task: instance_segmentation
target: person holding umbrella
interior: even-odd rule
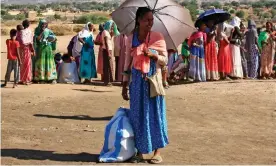
[[[136,163],[143,162],[143,154],[148,154],[154,151],[154,154],[149,163],[158,164],[163,160],[160,154],[160,149],[165,147],[168,143],[168,136],[165,99],[164,95],[156,95],[155,97],[151,96],[151,86],[148,78],[155,77],[161,86],[159,85],[163,90],[161,68],[167,64],[167,51],[165,39],[161,33],[151,31],[154,22],[153,11],[147,7],[139,7],[136,13],[135,23],[135,27],[132,33],[128,37],[126,47],[126,59],[124,67],[124,71],[130,71],[132,75],[125,75],[123,84],[122,93],[123,99],[128,100],[130,99],[130,107],[129,116],[133,129],[135,137],[135,142],[138,153],[131,160],[131,162]],[[128,94],[128,85],[129,87],[129,97]]]

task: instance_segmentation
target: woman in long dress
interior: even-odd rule
[[[114,59],[113,54],[113,42],[112,38],[115,36],[119,35],[119,32],[116,25],[113,20],[110,20],[105,23],[104,30],[102,34],[102,38],[103,44],[102,48],[103,60],[104,79],[104,85],[107,86],[112,86],[111,82],[115,81],[114,80],[114,67],[113,63]]]
[[[102,39],[102,33],[104,30],[104,24],[100,24],[99,27],[99,33],[96,38],[95,43],[97,45],[99,45],[98,57],[97,68],[97,73],[101,75],[101,81],[104,81],[103,68],[103,57],[102,52],[103,54],[102,49],[103,42]]]
[[[261,66],[260,71],[262,79],[269,79],[273,78],[271,77],[273,66],[275,50],[275,44],[276,36],[272,34],[273,30],[273,25],[271,22],[267,22],[266,25],[266,31],[261,32],[260,36],[259,37],[258,43],[262,50],[261,59]]]
[[[258,74],[257,72],[259,64],[259,56],[258,39],[258,35],[255,22],[253,20],[249,20],[248,23],[248,30],[245,34],[245,48],[247,55],[247,67],[248,77],[253,79],[257,78]]]
[[[225,80],[230,80],[229,76],[232,70],[232,63],[230,47],[230,42],[228,39],[228,37],[225,32],[226,32],[226,27],[224,23],[221,23],[218,27],[218,38],[219,44],[218,61],[218,68],[220,75],[220,79]]]
[[[218,70],[218,61],[217,56],[218,50],[217,52],[216,38],[216,34],[215,27],[213,27],[207,34],[207,40],[205,48],[205,56],[206,74],[207,80],[211,81],[215,81],[219,79]]]
[[[32,79],[32,55],[34,56],[33,38],[33,33],[31,29],[29,27],[30,23],[28,20],[24,20],[22,24],[24,28],[24,30],[23,31],[22,29],[18,35],[18,40],[20,44],[21,55],[21,63],[22,63],[20,67],[20,79],[24,85],[27,85],[31,83]]]
[[[90,83],[92,78],[97,78],[96,66],[95,62],[94,43],[93,30],[94,28],[92,23],[88,22],[85,26],[83,30],[78,34],[78,39],[83,45],[81,52],[80,67],[79,71],[80,75],[80,78],[85,79],[84,83]]]
[[[40,81],[44,81],[49,82],[56,83],[57,75],[57,73],[53,54],[53,50],[55,50],[55,43],[56,38],[54,34],[51,30],[47,28],[48,26],[46,20],[41,20],[38,26],[35,30],[35,36],[34,36],[36,44],[37,57],[36,60],[35,65],[34,80],[39,82]]]
[[[154,156],[150,159],[150,163],[158,164],[162,162],[162,158],[160,153],[160,149],[165,147],[168,143],[168,135],[166,115],[166,110],[165,97],[163,96],[150,97],[150,84],[147,78],[157,73],[157,81],[159,82],[160,88],[163,88],[162,83],[162,75],[161,68],[167,64],[167,54],[166,43],[162,34],[151,31],[153,24],[153,11],[145,7],[139,7],[136,14],[136,19],[135,28],[132,34],[128,37],[126,59],[124,67],[125,72],[131,70],[131,75],[124,76],[124,80],[122,92],[122,95],[125,100],[128,100],[128,87],[129,85],[130,105],[129,117],[133,127],[135,138],[135,144],[138,152],[136,156],[132,158],[131,162],[143,162],[143,154],[148,154],[154,151]]]
[[[206,78],[205,59],[205,55],[204,46],[206,42],[207,38],[207,36],[205,32],[206,26],[206,24],[202,22],[201,21],[198,31],[191,35],[188,42],[190,50],[190,62],[189,77],[194,81],[206,82]]]
[[[240,46],[241,46],[242,33],[240,31],[240,26],[241,22],[240,18],[236,17],[234,17],[231,23],[231,24],[234,28],[231,34],[230,39],[230,47],[232,58],[232,62],[233,66],[231,76],[235,78],[243,78],[243,73],[242,62]]]

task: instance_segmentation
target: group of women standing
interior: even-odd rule
[[[227,28],[225,23],[219,24],[218,26],[214,26],[212,19],[206,23],[204,22],[199,23],[198,30],[189,38],[190,62],[189,77],[194,81],[214,81],[220,79],[227,79],[234,78],[238,79],[247,78],[255,79],[259,76],[264,79],[271,78],[272,74],[273,63],[274,63],[276,34],[271,22],[266,22],[266,30],[261,32],[258,36],[255,22],[252,20],[248,20],[248,27],[247,31],[244,25],[238,17],[234,17],[230,24],[233,27],[229,36],[226,34]]]
[[[55,50],[55,44],[56,38],[53,32],[48,29],[48,25],[45,20],[41,20],[38,26],[35,30],[34,35],[30,27],[29,29],[30,23],[27,19],[22,22],[23,29],[17,31],[17,39],[20,44],[20,56],[22,60],[20,67],[20,82],[25,85],[28,85],[32,83],[32,81],[37,82],[54,82],[57,78],[57,74],[53,54],[53,50]]]

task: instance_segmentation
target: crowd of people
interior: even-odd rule
[[[54,53],[56,49],[57,39],[54,33],[48,28],[48,24],[46,20],[41,20],[34,33],[29,27],[31,23],[26,19],[17,28],[10,31],[11,39],[7,40],[8,56],[8,63],[4,87],[10,79],[11,71],[14,70],[14,88],[19,83],[26,85],[33,83],[89,83],[99,75],[105,86],[111,86],[114,81],[119,82],[123,82],[123,75],[129,73],[124,68],[128,36],[120,33],[115,23],[111,20],[99,25],[99,34],[94,38],[95,27],[91,22],[87,23],[82,30],[72,38],[68,45],[66,54]],[[272,22],[267,22],[264,27],[258,28],[253,20],[249,20],[247,28],[236,15],[230,24],[222,23],[214,26],[214,21],[210,20],[206,22],[198,22],[197,27],[198,31],[194,33],[182,43],[181,54],[175,49],[167,49],[168,59],[167,65],[162,66],[162,80],[164,88],[168,88],[170,84],[175,84],[180,80],[199,82],[210,81],[238,79],[271,79],[276,78],[275,68],[276,29]],[[96,62],[94,46],[99,45],[98,56],[98,61]]]

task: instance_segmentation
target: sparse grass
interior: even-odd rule
[[[74,25],[73,30],[73,31],[77,33],[81,31],[82,30],[84,26],[82,25]]]
[[[6,28],[1,28],[1,36],[5,36],[10,34],[9,33],[10,29]]]
[[[53,31],[55,34],[55,35],[60,36],[70,35],[74,33],[73,30],[72,26],[68,25],[49,25],[49,29]]]
[[[22,23],[22,21],[14,20],[10,20],[8,21],[3,21],[1,22],[2,26],[1,24],[2,28],[3,26],[10,27],[15,27],[20,24]]]

